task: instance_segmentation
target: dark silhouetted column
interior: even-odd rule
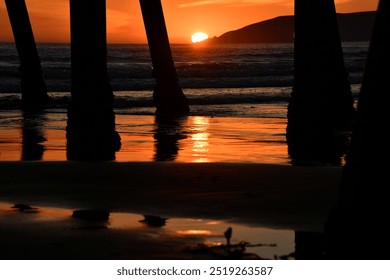
[[[72,82],[71,92],[72,96],[72,100],[68,110],[67,139],[67,157],[71,160],[110,160],[115,159],[115,151],[119,150],[120,146],[120,139],[118,134],[115,130],[115,118],[113,110],[113,102],[114,96],[109,81],[107,73],[106,17],[106,7],[105,0],[86,1],[70,0],[71,28],[71,60]]]
[[[173,60],[162,7],[160,0],[140,0],[140,3],[142,11],[153,66],[153,73],[156,83],[153,96],[156,108],[156,113],[163,115],[181,115],[189,113],[189,107],[185,96],[179,84],[178,78]]]
[[[328,257],[340,259],[388,259],[390,249],[389,232],[387,228],[387,222],[390,214],[389,205],[388,168],[387,156],[389,152],[389,144],[388,137],[383,135],[388,127],[390,120],[388,109],[388,80],[390,76],[390,2],[386,0],[381,0],[378,8],[366,66],[358,102],[357,117],[356,125],[352,135],[351,146],[343,172],[341,183],[341,196],[339,204],[330,217],[326,229],[328,244]]]
[[[41,66],[41,62],[39,57],[27,9],[25,2],[25,0],[7,0],[5,1],[11,25],[20,62],[21,83],[22,99],[24,105],[40,105],[48,101],[48,98],[46,84],[43,77]]]
[[[347,145],[347,138],[336,131],[345,130],[354,116],[353,99],[348,78],[348,74],[345,68],[334,2],[333,0],[295,0],[294,66],[294,81],[293,90],[288,109],[287,141],[289,145],[289,152],[295,162],[318,162],[334,164],[340,163],[341,157],[345,152]]]

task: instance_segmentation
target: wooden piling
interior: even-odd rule
[[[29,106],[41,105],[48,101],[48,97],[46,85],[43,75],[41,64],[36,45],[33,32],[31,25],[25,0],[5,0],[6,5],[12,29],[17,50],[20,61],[21,84],[22,100],[24,105]]]
[[[387,95],[389,91],[388,86],[390,55],[390,2],[386,0],[381,0],[378,7],[360,94],[359,93],[356,123],[351,140],[351,144],[341,180],[341,191],[339,203],[330,216],[326,228],[328,249],[327,247],[328,258],[337,259],[388,259],[388,254],[390,247],[386,222],[389,216],[388,203],[388,187],[386,183],[388,179],[386,155],[389,151],[388,138],[383,131],[388,127],[389,121]],[[375,244],[370,244],[371,240],[375,240]]]
[[[335,135],[334,131],[347,130],[355,113],[350,85],[345,67],[334,2],[333,0],[295,0],[294,66],[294,79],[293,90],[288,109],[287,141],[289,145],[289,153],[296,162],[303,161],[307,162],[316,161],[331,164],[339,164],[347,146],[347,139],[340,134]]]
[[[70,0],[71,29],[71,69],[72,84],[71,89],[72,101],[68,108],[67,141],[67,158],[73,160],[115,160],[115,151],[119,150],[120,144],[119,134],[115,130],[115,118],[113,110],[113,102],[114,96],[109,81],[107,71],[106,15],[106,4],[105,0],[86,1]]]
[[[162,6],[160,0],[140,0],[141,8],[151,56],[153,67],[153,75],[156,81],[156,85],[154,90],[153,97],[156,108],[156,114],[165,115],[184,115],[189,113],[189,107],[185,96],[179,84],[179,80],[177,74],[174,64],[164,17]]]

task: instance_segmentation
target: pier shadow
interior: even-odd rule
[[[183,125],[187,122],[187,117],[177,117],[175,118],[158,115],[155,118],[155,128],[154,132],[155,146],[155,154],[153,158],[156,161],[174,161],[177,157],[180,149],[180,145],[179,141],[187,138],[186,132]]]
[[[44,144],[47,140],[43,128],[46,121],[46,118],[44,110],[37,109],[35,110],[32,109],[28,110],[23,110],[22,131],[22,138],[21,161],[27,161],[42,160],[45,149],[45,145]]]

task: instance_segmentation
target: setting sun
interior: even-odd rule
[[[202,32],[197,32],[192,35],[191,39],[193,43],[197,43],[205,40],[208,39],[208,35]]]

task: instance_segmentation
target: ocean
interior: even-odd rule
[[[215,145],[229,139],[241,148],[245,145],[256,145],[260,142],[272,142],[285,144],[285,128],[287,109],[293,82],[293,44],[250,44],[209,46],[193,44],[187,45],[172,45],[172,51],[181,86],[189,102],[191,110],[189,120],[185,123],[186,139],[193,137],[192,131],[205,129],[205,121],[209,124],[207,131],[210,143],[214,139]],[[66,44],[37,44],[49,93],[54,101],[52,107],[45,109],[44,126],[40,124],[40,117],[32,117],[28,122],[20,110],[20,78],[18,70],[19,62],[15,45],[10,43],[0,43],[0,138],[0,160],[15,160],[20,157],[10,155],[9,149],[20,150],[21,135],[17,136],[10,129],[17,129],[29,123],[36,126],[45,127],[46,134],[65,130],[66,122],[66,108],[70,98],[70,46]],[[147,142],[153,146],[156,129],[153,118],[154,112],[152,97],[154,81],[151,75],[152,65],[147,45],[108,45],[108,73],[115,97],[114,107],[117,118],[118,130],[122,138],[122,152],[128,146],[124,144],[129,139],[131,145]],[[368,50],[369,42],[345,42],[343,46],[345,63],[350,76],[353,94],[357,97],[359,90]],[[216,152],[212,158],[217,161],[274,161],[263,157],[264,153],[248,146],[243,153],[226,153],[222,156]],[[45,135],[45,150],[64,152],[65,144],[49,141]],[[156,155],[134,155],[134,150],[132,155],[122,156],[123,160],[154,160]],[[178,159],[185,149],[179,148],[180,152],[173,159]],[[183,161],[193,161],[193,156],[186,156]],[[289,162],[286,154],[283,159],[275,162]],[[212,118],[218,118],[220,126],[210,126],[218,120]],[[238,127],[248,130],[238,132]],[[56,134],[55,139],[65,138]],[[10,147],[10,143],[15,143],[15,148]],[[49,159],[56,159],[55,154]],[[256,127],[262,123],[266,126]],[[64,159],[63,154],[58,159]],[[222,122],[226,123],[220,128]]]

